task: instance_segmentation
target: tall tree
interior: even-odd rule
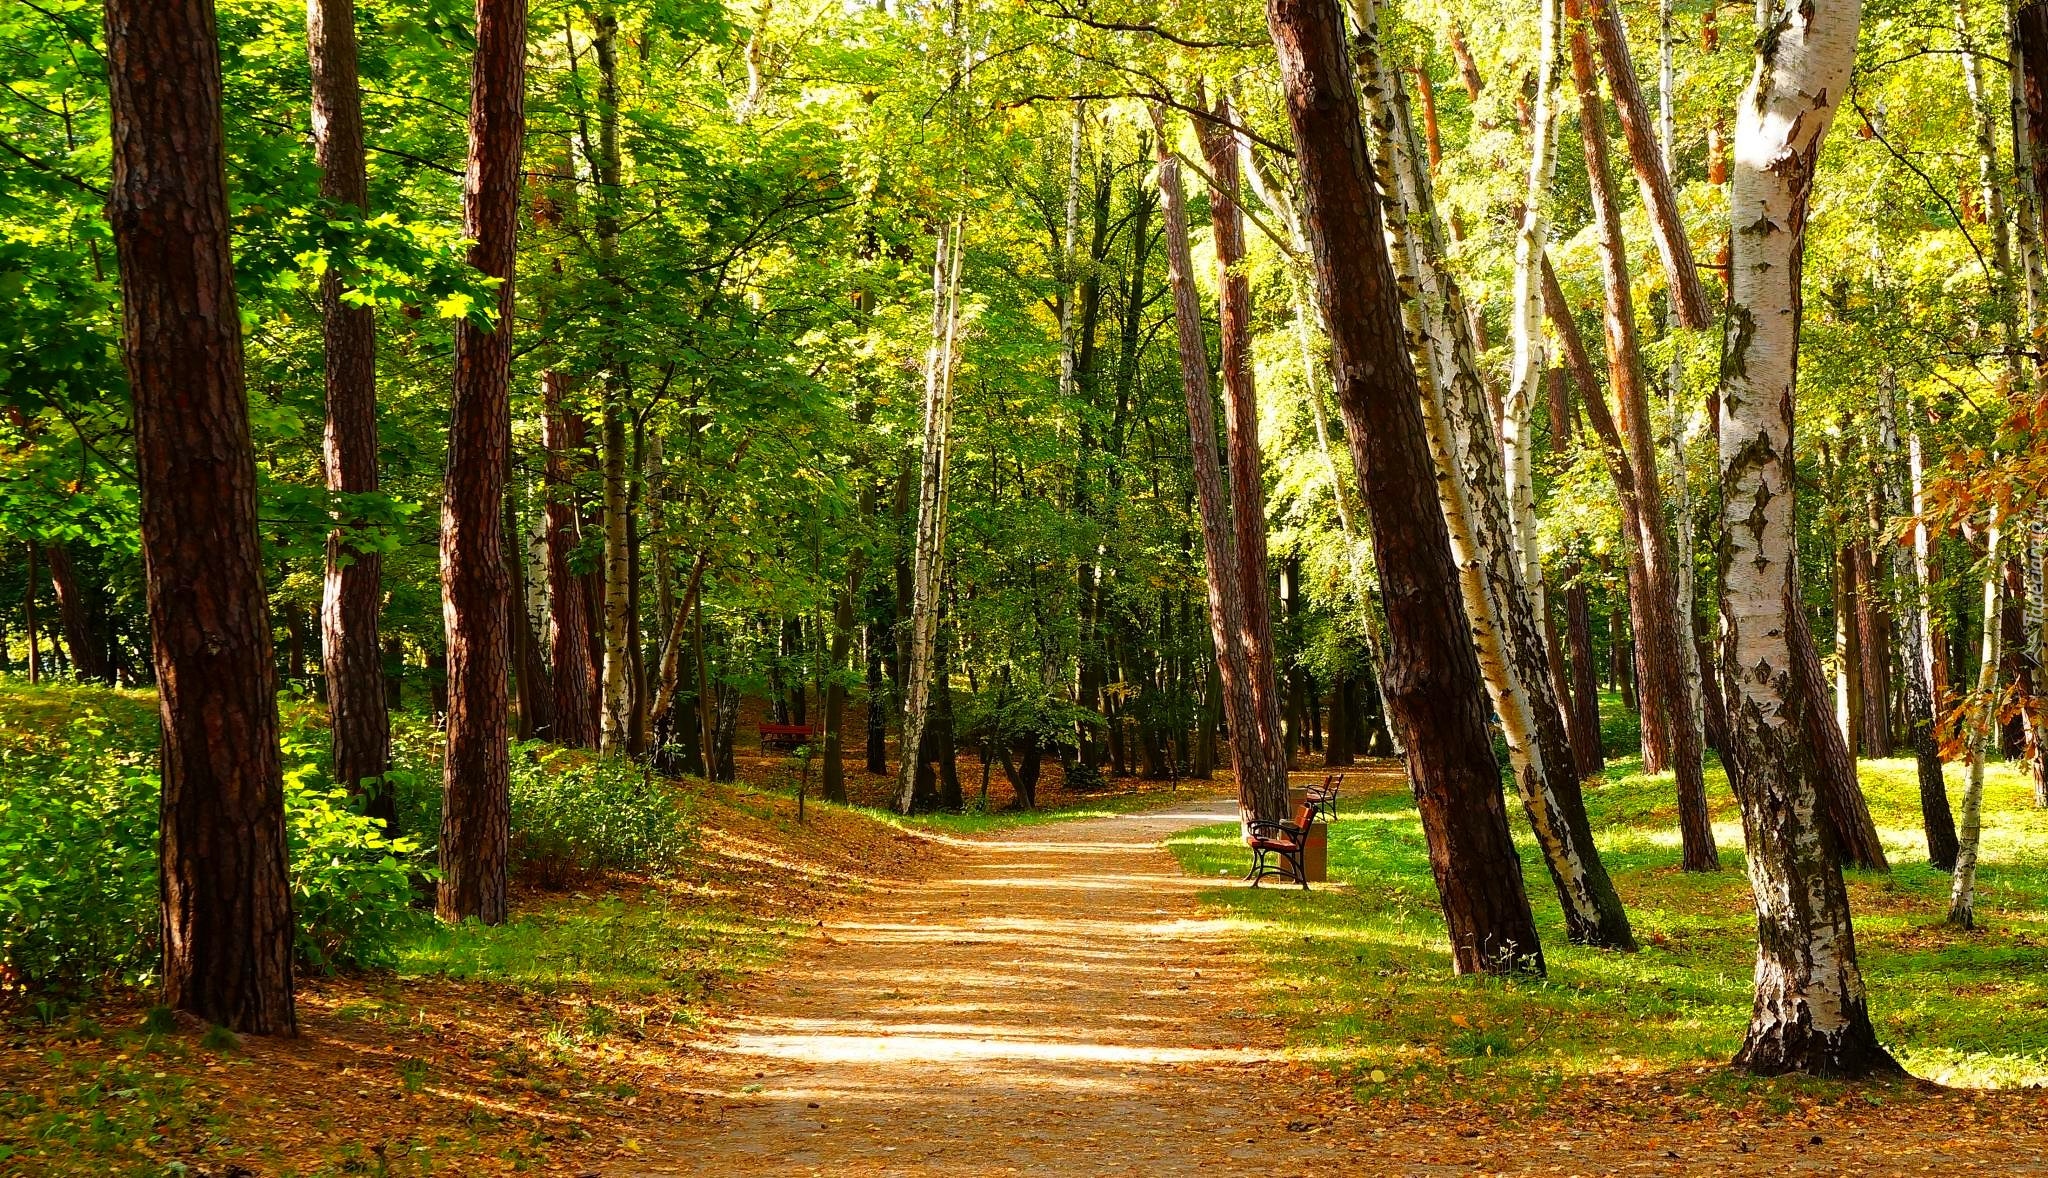
[[[1774,34],[1759,42],[1756,70],[1737,107],[1730,304],[1725,342],[1719,423],[1721,481],[1723,674],[1730,688],[1729,719],[1759,932],[1753,1011],[1736,1064],[1756,1072],[1855,1076],[1899,1070],[1875,1037],[1858,962],[1846,889],[1822,822],[1811,754],[1799,728],[1804,669],[1792,651],[1793,613],[1801,610],[1793,516],[1796,493],[1793,430],[1801,306],[1800,287],[1808,206],[1823,139],[1850,78],[1860,15],[1858,0],[1819,0],[1778,9]]]
[[[464,233],[472,242],[468,261],[480,274],[498,281],[494,322],[484,326],[465,318],[456,326],[454,384],[441,521],[440,566],[447,645],[448,707],[437,913],[444,920],[478,919],[490,925],[506,919],[509,785],[507,698],[509,643],[509,581],[503,556],[503,506],[510,442],[509,378],[514,318],[513,291],[524,131],[526,1],[476,0],[476,48],[471,80],[468,162],[464,187]]]
[[[107,0],[105,8],[113,182],[107,209],[121,269],[123,354],[131,388],[143,555],[162,726],[160,872],[164,989],[167,1004],[237,1030],[265,1034],[296,1032],[291,966],[294,926],[289,886],[272,641],[257,529],[256,472],[246,395],[226,187],[219,44],[212,0]]]
[[[1668,728],[1679,810],[1683,868],[1690,871],[1717,870],[1719,865],[1705,793],[1702,732],[1688,701],[1676,614],[1674,559],[1666,530],[1626,250],[1590,49],[1583,26],[1585,0],[1566,0],[1566,16],[1575,23],[1570,40],[1571,69],[1580,104],[1581,135],[1602,259],[1609,377],[1615,388],[1622,437],[1634,474],[1636,528],[1631,540],[1640,547],[1644,584],[1635,619],[1648,689],[1659,701],[1662,721]],[[1657,721],[1645,707],[1646,727]]]
[[[572,458],[579,459],[585,447],[585,419],[565,409],[567,378],[556,370],[542,373],[545,512],[545,558],[549,591],[551,684],[554,694],[550,740],[567,747],[594,747],[597,742],[597,672],[589,641],[587,580],[572,569],[571,556],[578,543],[578,521],[572,481]]]
[[[1164,242],[1173,303],[1197,512],[1201,529],[1215,667],[1220,680],[1223,710],[1229,729],[1231,759],[1238,790],[1241,825],[1284,816],[1284,785],[1281,806],[1272,807],[1270,784],[1276,774],[1269,757],[1273,749],[1263,735],[1259,699],[1251,681],[1256,671],[1248,648],[1251,638],[1244,599],[1247,581],[1237,568],[1244,555],[1237,546],[1231,520],[1232,499],[1219,457],[1207,344],[1194,269],[1179,161],[1161,112],[1154,108],[1158,161],[1157,175],[1164,218]],[[1284,782],[1284,762],[1277,775]]]
[[[1463,609],[1422,416],[1420,389],[1408,355],[1358,105],[1357,90],[1337,0],[1268,0],[1267,18],[1281,64],[1283,97],[1299,154],[1305,225],[1331,339],[1334,382],[1361,488],[1367,502],[1387,614],[1387,651],[1383,692],[1404,751],[1459,972],[1542,970],[1542,955],[1511,838],[1487,729],[1483,688]]]
[[[1250,719],[1260,748],[1260,773],[1249,783],[1254,791],[1251,812],[1265,818],[1286,814],[1287,767],[1268,591],[1268,561],[1263,458],[1259,441],[1259,416],[1252,361],[1250,280],[1245,268],[1244,218],[1240,205],[1240,152],[1234,135],[1224,129],[1236,121],[1228,95],[1217,98],[1213,120],[1201,120],[1196,130],[1209,173],[1212,234],[1218,268],[1219,316],[1232,527],[1242,610],[1242,639],[1253,708]],[[1240,779],[1241,800],[1247,783]]]
[[[394,823],[396,798],[381,783],[389,763],[389,719],[383,695],[379,615],[382,593],[382,554],[375,545],[355,543],[351,532],[362,520],[343,518],[328,534],[321,608],[322,670],[329,709],[335,779],[354,791],[369,787],[368,811]],[[349,301],[342,275],[330,267],[321,280],[322,325],[325,350],[325,399],[324,470],[327,489],[335,495],[364,495],[379,489],[375,316],[370,305]],[[312,129],[322,196],[367,217],[368,195],[354,0],[307,0],[308,54],[312,83]]]

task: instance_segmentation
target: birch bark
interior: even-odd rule
[[[1821,818],[1813,762],[1801,734],[1802,692],[1814,691],[1793,651],[1793,612],[1800,609],[1795,546],[1793,422],[1800,315],[1800,283],[1807,205],[1821,144],[1852,70],[1860,10],[1858,0],[1818,0],[1781,11],[1772,36],[1759,41],[1756,71],[1737,108],[1730,310],[1725,334],[1719,441],[1722,488],[1722,578],[1723,668],[1730,690],[1730,739],[1742,769],[1735,779],[1744,822],[1759,931],[1752,1018],[1735,1064],[1755,1072],[1856,1076],[1899,1069],[1876,1040],[1857,959],[1846,890]]]
[[[1378,8],[1372,0],[1361,0],[1354,51],[1367,80],[1363,93],[1381,148],[1375,160],[1388,206],[1386,230],[1396,277],[1417,296],[1403,302],[1402,313],[1420,381],[1422,417],[1437,470],[1436,485],[1481,672],[1508,747],[1516,785],[1566,915],[1568,934],[1573,942],[1625,949],[1635,947],[1625,913],[1593,845],[1576,766],[1548,669],[1547,654],[1513,534],[1498,442],[1481,380],[1461,295],[1443,265],[1441,231],[1397,73],[1387,68],[1378,49]]]

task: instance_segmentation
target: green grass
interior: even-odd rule
[[[1517,841],[1549,968],[1545,980],[1454,979],[1417,813],[1405,791],[1351,798],[1330,830],[1330,877],[1349,886],[1315,892],[1218,888],[1204,898],[1238,924],[1265,962],[1263,984],[1272,1005],[1298,1027],[1297,1046],[1372,1092],[1487,1075],[1486,1098],[1537,1101],[1574,1077],[1723,1063],[1734,1054],[1749,1014],[1755,921],[1743,859],[1739,816],[1718,766],[1709,766],[1708,782],[1723,870],[1714,874],[1682,874],[1670,775],[1644,776],[1638,761],[1617,759],[1586,794],[1594,830],[1644,948],[1632,955],[1569,946],[1558,903],[1516,806]],[[1912,760],[1863,761],[1861,776],[1894,871],[1850,874],[1860,954],[1880,1035],[1913,1074],[1954,1086],[2048,1085],[2048,813],[2035,809],[2021,768],[1994,764],[1988,774],[1977,912],[1985,931],[1961,934],[1943,926],[1950,877],[1925,865]],[[1169,843],[1191,873],[1236,877],[1245,860],[1233,826],[1186,832]],[[1747,1090],[1748,1082],[1728,1073],[1710,1084]],[[1951,795],[1960,794],[1961,766],[1950,766]]]
[[[1177,796],[1193,798],[1210,782],[1192,781],[1183,784],[1178,794],[1149,782],[1151,788],[1121,792],[1111,789],[1094,794],[1070,796],[1031,810],[970,810],[960,813],[934,812],[905,817],[881,808],[850,807],[856,812],[900,828],[933,831],[950,834],[971,834],[1007,830],[1055,822],[1116,816],[1172,804]]]
[[[399,943],[396,973],[400,979],[431,976],[506,984],[541,995],[571,992],[614,1002],[644,1002],[655,999],[679,1009],[696,1005],[724,984],[756,970],[779,954],[798,925],[742,914],[695,896],[675,896],[652,886],[630,895],[559,896],[500,925],[421,923]]]

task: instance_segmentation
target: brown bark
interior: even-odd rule
[[[113,683],[112,669],[100,631],[97,613],[89,601],[68,548],[60,544],[50,544],[43,549],[59,611],[59,618],[74,675],[83,682]]]
[[[1424,134],[1430,168],[1433,173],[1439,168],[1442,156],[1440,131],[1433,83],[1425,67],[1419,65],[1412,68],[1412,73],[1415,79],[1417,96],[1421,104]]]
[[[389,716],[384,704],[379,634],[382,554],[372,546],[351,543],[351,531],[363,521],[343,514],[328,535],[321,611],[322,669],[330,716],[334,778],[351,790],[371,793],[367,811],[394,823],[394,799],[381,783],[389,764]],[[379,487],[375,330],[373,308],[347,304],[341,275],[330,268],[321,285],[325,375],[324,473],[328,492],[337,495],[373,494]],[[312,82],[312,128],[323,197],[367,215],[367,176],[358,74],[354,0],[314,0],[308,6],[308,53]]]
[[[1849,864],[1871,870],[1889,870],[1881,842],[1858,779],[1856,764],[1827,696],[1827,680],[1803,606],[1792,613],[1787,641],[1800,672],[1792,678],[1794,687],[1808,693],[1801,718],[1806,738],[1812,748],[1811,767],[1817,782],[1825,822],[1831,827],[1840,857]]]
[[[1862,655],[1859,630],[1856,624],[1860,594],[1854,548],[1850,545],[1836,545],[1834,553],[1831,591],[1835,630],[1835,718],[1851,760],[1860,754],[1861,714],[1863,708]]]
[[[290,960],[294,933],[288,876],[272,639],[258,541],[256,492],[226,194],[218,37],[211,0],[108,0],[105,7],[113,177],[107,212],[118,252],[123,300],[123,349],[132,398],[143,555],[161,719],[160,888],[165,1002],[215,1023],[259,1034],[296,1032]]]
[[[1716,870],[1719,864],[1705,792],[1700,728],[1695,724],[1682,678],[1671,545],[1666,532],[1624,242],[1589,47],[1582,22],[1586,0],[1567,0],[1567,16],[1573,23],[1570,47],[1572,71],[1580,102],[1581,135],[1602,256],[1609,377],[1615,387],[1622,437],[1635,475],[1636,539],[1642,553],[1644,590],[1640,609],[1633,618],[1642,648],[1646,694],[1655,694],[1668,720],[1685,870]],[[1598,395],[1586,398],[1590,410]]]
[[[1339,10],[1334,0],[1268,0],[1268,21],[1280,60],[1287,113],[1298,146],[1305,222],[1331,341],[1333,377],[1362,491],[1368,503],[1387,619],[1384,695],[1400,735],[1459,972],[1542,970],[1542,955],[1507,823],[1499,772],[1490,752],[1484,693],[1435,486],[1416,375],[1409,359]]]
[[[582,418],[563,409],[567,380],[552,369],[542,374],[544,405],[543,437],[546,528],[546,564],[549,588],[550,656],[553,695],[551,741],[564,747],[594,748],[597,735],[596,676],[591,652],[587,579],[571,570],[570,555],[576,545],[577,517],[573,500],[571,455],[583,452],[586,428]]]
[[[1269,567],[1261,448],[1251,340],[1252,304],[1246,268],[1238,144],[1218,123],[1198,122],[1199,139],[1209,168],[1212,238],[1219,267],[1219,316],[1233,532],[1242,607],[1243,636],[1256,731],[1265,775],[1257,782],[1255,813],[1275,819],[1287,813],[1287,763],[1267,581]],[[1236,122],[1228,96],[1217,99],[1216,114],[1222,126]]]
[[[1677,203],[1673,182],[1666,168],[1653,121],[1632,64],[1625,28],[1616,0],[1585,0],[1593,9],[1592,19],[1602,64],[1620,120],[1630,160],[1642,189],[1653,234],[1666,274],[1680,326],[1697,330],[1710,326],[1710,313]]]
[[[456,324],[454,387],[441,525],[441,578],[447,627],[448,709],[437,913],[443,920],[500,923],[507,917],[508,790],[507,723],[508,594],[502,512],[510,444],[509,375],[514,319],[513,294],[524,125],[525,0],[476,0],[476,48],[471,83],[468,166],[464,197],[464,233],[473,243],[468,260],[481,274],[499,278],[496,323],[486,328],[464,319]]]
[[[1155,111],[1165,240],[1176,323],[1182,383],[1204,551],[1209,614],[1224,713],[1228,722],[1232,764],[1238,787],[1241,824],[1285,818],[1284,790],[1280,807],[1268,809],[1272,776],[1256,713],[1250,654],[1246,648],[1244,582],[1237,570],[1239,554],[1230,522],[1231,500],[1218,452],[1207,348],[1193,268],[1178,161],[1166,136],[1162,115]]]

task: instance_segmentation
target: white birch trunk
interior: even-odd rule
[[[1738,104],[1732,199],[1732,287],[1724,354],[1721,414],[1723,674],[1729,688],[1730,737],[1734,750],[1759,932],[1751,1022],[1736,1063],[1755,1072],[1854,1075],[1897,1070],[1871,1028],[1842,875],[1823,826],[1812,752],[1802,735],[1801,710],[1808,690],[1791,647],[1792,611],[1800,608],[1796,562],[1794,411],[1801,303],[1800,283],[1807,205],[1822,141],[1851,75],[1860,16],[1858,0],[1813,0],[1781,12],[1773,36],[1759,41],[1756,73]]]
[[[1981,664],[1971,704],[1966,777],[1960,803],[1957,855],[1953,874],[1948,924],[1965,929],[1974,928],[1974,883],[1980,853],[1985,763],[1997,734],[1998,667],[2000,654],[2003,570],[2004,555],[2001,544],[2002,520],[1994,503],[1988,525],[1983,594],[1984,620],[1980,645]]]
[[[911,813],[930,696],[932,667],[939,618],[938,579],[943,554],[953,383],[958,341],[960,281],[964,244],[965,212],[956,212],[940,235],[935,249],[933,330],[926,365],[917,527],[914,540],[909,656],[905,680],[905,710],[902,728],[896,808],[899,813]]]
[[[1443,267],[1438,222],[1397,72],[1387,68],[1379,53],[1377,11],[1373,0],[1359,0],[1357,52],[1369,126],[1375,133],[1387,238],[1395,274],[1405,293],[1401,308],[1422,391],[1424,425],[1438,474],[1437,487],[1483,678],[1507,743],[1515,784],[1558,891],[1572,941],[1613,947],[1635,946],[1624,912],[1592,844],[1543,646],[1510,523],[1501,457],[1462,299]]]
[[[1539,0],[1539,57],[1530,134],[1531,151],[1522,215],[1516,238],[1511,320],[1512,366],[1501,431],[1506,489],[1517,555],[1536,616],[1545,616],[1541,555],[1536,526],[1533,487],[1533,407],[1546,364],[1543,330],[1543,296],[1540,269],[1547,229],[1544,207],[1555,169],[1554,132],[1558,80],[1560,0]]]

